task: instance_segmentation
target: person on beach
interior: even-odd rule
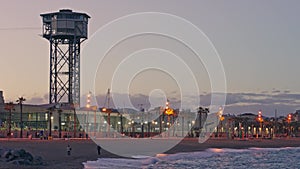
[[[98,155],[102,154],[101,153],[101,148],[98,144],[97,149]]]
[[[68,143],[67,150],[67,155],[70,156],[71,155],[71,151],[72,149],[70,145]]]

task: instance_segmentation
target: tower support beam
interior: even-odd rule
[[[44,14],[40,14],[43,19],[43,37],[47,39],[50,43],[50,58],[49,103],[69,103],[76,107],[80,106],[80,46],[83,41],[87,39],[87,28],[89,16],[84,13],[72,12],[72,10],[67,9],[63,9],[58,12]]]

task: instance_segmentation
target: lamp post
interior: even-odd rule
[[[10,102],[5,105],[5,110],[8,110],[9,112],[9,124],[8,137],[11,137],[11,126],[12,112],[11,112],[13,108],[13,102]]]
[[[263,131],[262,124],[263,120],[262,116],[262,112],[261,109],[258,113],[258,115],[257,119],[260,124],[260,128],[261,130],[260,135],[261,133],[261,139],[263,136]],[[257,135],[257,137],[258,137],[258,136]]]
[[[217,114],[218,118],[219,122],[220,121],[218,125],[217,126],[217,137],[219,137],[219,130],[221,126],[222,128],[222,123],[221,123],[224,119],[225,118],[221,115],[223,115],[223,111],[222,107],[219,107],[219,110]]]
[[[184,117],[183,115],[181,121],[182,119],[182,130],[181,128],[182,132],[182,137],[184,137]]]
[[[48,137],[52,137],[52,121],[53,117],[52,114],[52,110],[50,110],[49,113],[49,119],[48,117],[49,121],[49,133]]]
[[[21,127],[20,134],[20,138],[23,138],[23,118],[22,113],[23,115],[23,109],[22,111],[23,106],[22,106],[24,101],[25,101],[27,100],[23,97],[19,97],[18,100],[15,101],[20,104],[20,129]]]
[[[77,126],[76,127],[77,123],[76,109],[76,108],[74,104],[75,103],[71,104],[73,111],[74,125],[73,129],[74,127],[73,133],[73,137],[76,138],[76,134]]]
[[[120,133],[123,134],[123,129],[124,131],[123,124],[123,116],[124,115],[120,114],[120,126],[121,124],[120,129]]]
[[[48,114],[49,128],[49,132],[48,137],[51,137],[48,139],[51,139],[52,135],[52,122],[54,118],[53,115],[53,111],[57,110],[58,112],[58,118],[59,124],[58,128],[59,132],[59,138],[61,138],[61,115],[62,109],[61,111],[61,106],[60,104],[56,104],[53,106],[48,108],[47,111],[48,109]]]
[[[132,127],[132,137],[135,137],[135,125],[134,127],[135,121],[133,120],[131,121]]]
[[[141,130],[142,134],[141,137],[144,138],[144,122],[142,120],[141,125]]]
[[[61,114],[62,110],[60,108],[58,111],[58,115],[59,127],[58,125],[59,129],[58,127],[59,133],[59,137],[60,139],[62,134],[61,131],[62,133],[61,125],[62,121],[61,118]]]
[[[91,98],[90,100],[91,94],[91,92],[89,92],[87,96],[87,102],[86,106],[87,110],[86,119],[86,132],[85,130],[86,134],[86,138],[88,139],[88,134],[89,130],[88,132],[89,124],[89,112],[91,105],[90,106]]]
[[[110,115],[112,111],[111,109],[107,108],[103,107],[105,108],[100,109],[103,110],[101,111],[108,114],[107,119],[107,132],[109,135],[110,138]]]
[[[97,108],[96,106],[93,106],[94,116],[94,136],[96,139],[96,127],[97,129],[96,124],[96,118],[97,118],[96,114]]]
[[[164,118],[164,112],[162,112],[162,113],[159,117],[159,133],[161,137],[162,135],[162,129],[163,125],[162,127],[162,122]]]
[[[148,136],[149,138],[150,136],[151,132],[150,134],[151,124],[149,120],[149,116],[148,115],[148,119],[147,126],[148,124],[147,128]],[[148,111],[148,113],[149,113],[149,112]]]
[[[287,136],[290,136],[291,134],[291,127],[290,122],[291,124],[292,115],[290,114],[289,113],[287,117],[288,125],[288,129]]]
[[[143,104],[139,104],[140,106],[140,110],[142,113],[142,117],[141,128],[141,137],[144,138],[144,123],[145,125],[144,118],[144,113],[143,112],[146,110],[143,108]]]

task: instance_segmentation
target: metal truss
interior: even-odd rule
[[[50,38],[50,83],[49,100],[50,104],[52,103],[65,102],[70,103],[75,105],[79,105],[80,101],[80,44],[80,40],[76,40],[76,38],[60,39],[55,38],[55,39]]]

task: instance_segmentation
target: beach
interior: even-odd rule
[[[120,157],[102,149],[101,155],[97,155],[97,145],[90,139],[52,140],[40,140],[18,139],[0,139],[0,149],[23,149],[29,152],[35,156],[42,156],[44,164],[39,166],[20,166],[12,164],[8,164],[4,161],[0,161],[0,168],[25,168],[61,168],[72,169],[83,168],[82,163],[88,161],[93,161],[99,158],[103,157],[107,158],[111,158]],[[300,138],[286,138],[264,139],[240,140],[217,139],[219,138],[210,139],[200,145],[197,138],[186,138],[177,145],[165,153],[170,154],[181,152],[186,152],[203,151],[209,148],[229,148],[238,149],[254,147],[265,148],[293,147],[300,147]],[[68,143],[72,148],[70,156],[67,155],[67,147]]]

